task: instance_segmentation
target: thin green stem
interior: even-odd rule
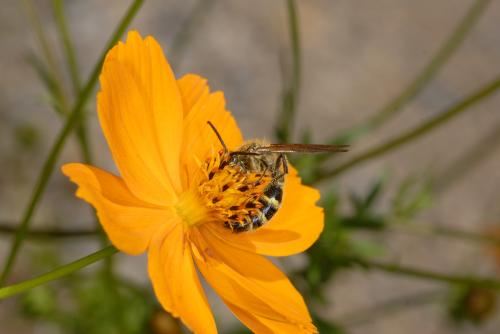
[[[435,272],[392,263],[386,263],[359,257],[348,258],[353,263],[357,264],[367,269],[374,269],[389,273],[417,278],[427,280],[437,281],[450,284],[458,284],[500,290],[500,281],[495,279],[466,275],[455,275],[439,273]]]
[[[489,157],[492,157],[490,153],[494,151],[500,144],[500,122],[496,122],[498,123],[479,140],[476,144],[457,159],[452,162],[438,173],[432,177],[432,190],[434,194],[440,193],[444,191],[457,180],[463,179],[463,176]]]
[[[29,227],[30,222],[36,207],[43,194],[49,179],[52,173],[60,153],[68,136],[81,117],[81,112],[89,98],[97,81],[105,55],[110,48],[115,44],[125,31],[142,4],[144,0],[135,0],[128,9],[125,15],[116,29],[92,72],[91,76],[82,90],[65,124],[57,137],[55,142],[42,169],[28,205],[24,213],[13,243],[10,250],[0,278],[0,286],[4,284],[12,268],[23,240]]]
[[[64,47],[68,67],[75,96],[77,95],[81,88],[81,82],[76,55],[74,51],[64,13],[64,0],[53,0],[52,2],[54,14],[58,30],[62,43]]]
[[[61,73],[58,66],[50,44],[43,28],[36,8],[31,0],[25,0],[24,3],[29,17],[41,48],[48,67],[47,75],[51,78],[50,79],[52,89],[49,89],[53,95],[54,100],[57,102],[55,106],[56,111],[63,115],[67,116],[70,112],[70,106],[64,90],[64,84]],[[91,163],[90,150],[85,129],[83,123],[78,127],[77,136],[82,153],[83,158],[86,163]],[[72,50],[71,44],[66,45],[66,42],[70,43],[67,31],[60,34],[66,36],[62,38],[65,42],[65,49],[70,48],[68,49]],[[64,19],[56,15],[59,31],[66,28],[61,28],[60,24],[64,25]],[[79,93],[79,89],[74,92],[76,97]],[[71,71],[73,77],[73,71]]]
[[[382,125],[393,116],[403,109],[402,108],[416,97],[436,75],[460,46],[479,19],[491,1],[489,0],[476,0],[468,10],[463,18],[458,24],[451,34],[444,42],[438,50],[438,51],[403,91],[386,105],[385,105],[365,121],[342,133],[331,140],[332,143],[350,142],[357,139]],[[320,158],[324,160],[333,155],[325,155]]]
[[[33,288],[66,276],[87,266],[96,262],[109,257],[119,251],[111,245],[107,247],[80,259],[58,268],[52,271],[32,279],[8,286],[0,288],[0,300],[22,293]]]
[[[92,164],[92,155],[89,143],[87,132],[87,127],[85,122],[83,112],[81,116],[82,119],[78,121],[79,123],[76,129],[76,133],[78,140],[83,160],[84,163],[88,164]]]
[[[81,82],[76,55],[74,51],[64,13],[64,1],[60,0],[53,0],[52,3],[53,10],[60,38],[64,49],[73,89],[74,97],[79,95],[81,88]],[[82,153],[83,161],[88,164],[92,164],[91,151],[88,139],[86,122],[83,114],[76,132]]]
[[[35,239],[47,240],[51,240],[54,238],[69,238],[92,237],[96,237],[100,235],[101,231],[97,229],[93,230],[87,229],[83,229],[79,230],[75,229],[70,230],[50,229],[40,229],[38,230],[29,230],[26,234],[26,238]],[[0,234],[4,234],[9,235],[17,232],[18,228],[14,226],[14,224],[6,222],[0,222]]]
[[[317,181],[337,176],[351,168],[359,164],[368,160],[373,159],[398,148],[426,134],[449,121],[468,109],[475,104],[492,95],[500,88],[500,75],[497,78],[461,101],[457,103],[447,110],[438,114],[438,115],[400,135],[384,143],[358,155],[344,163],[329,171],[321,171],[318,176]]]
[[[64,13],[64,0],[53,0],[52,3],[60,38],[64,47],[67,62],[75,96],[79,95],[81,88],[81,82],[79,74],[77,58],[74,51],[74,47],[71,41],[69,30],[66,21]],[[92,164],[92,158],[90,146],[88,140],[86,120],[85,114],[82,111],[80,119],[77,125],[76,133],[79,139],[83,157],[83,161],[88,164]],[[103,246],[107,243],[107,239],[104,233],[101,233],[101,242]],[[107,268],[111,271],[111,258],[105,260]],[[100,226],[98,220],[93,211],[95,225],[99,228]]]
[[[294,121],[296,114],[301,83],[301,49],[299,27],[299,22],[297,8],[295,0],[287,0],[287,8],[289,29],[291,44],[291,57],[292,63],[290,83],[285,82],[289,80],[285,80],[284,89],[282,96],[282,108],[278,120],[276,131],[279,142],[289,142],[294,125]]]
[[[55,107],[56,111],[63,115],[68,115],[70,111],[69,103],[63,88],[64,84],[62,79],[62,75],[59,70],[54,54],[52,52],[53,48],[49,44],[48,39],[43,28],[37,11],[32,1],[28,0],[25,0],[24,3],[29,17],[46,61],[48,66],[48,70],[47,75],[50,76],[50,81],[52,84],[52,89],[53,97],[57,103]],[[85,130],[82,124],[78,129],[77,136],[84,160],[86,163],[90,163],[90,151]],[[56,16],[58,24],[58,27],[61,31],[60,22],[61,18]],[[66,33],[66,39],[69,44],[69,38]],[[76,97],[80,91],[75,91],[75,95]]]
[[[500,246],[500,238],[498,237],[487,235],[483,233],[472,232],[449,227],[424,224],[419,224],[403,222],[389,225],[388,230],[392,232],[415,233],[425,235],[432,235],[456,239],[484,244],[485,243]]]
[[[56,100],[59,102],[55,110],[66,115],[69,113],[69,103],[63,88],[64,87],[61,73],[59,72],[56,60],[54,55],[52,52],[53,48],[49,44],[48,39],[43,28],[37,11],[34,4],[31,0],[24,0],[23,3],[32,26],[32,27],[36,34],[37,39],[49,69],[48,71],[53,79],[52,82]]]

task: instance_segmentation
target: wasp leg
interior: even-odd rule
[[[275,184],[287,174],[284,173],[282,173],[276,176],[271,180],[270,185],[274,185]]]
[[[280,166],[283,171],[283,172],[274,177],[272,181],[271,180],[271,184],[274,184],[285,176],[288,172],[288,165],[286,157],[284,154],[280,154],[277,159],[276,162],[276,170],[280,170]]]
[[[282,166],[283,174],[288,174],[288,164],[286,156],[282,153],[281,153],[276,160],[276,167],[275,165],[276,170],[280,170],[280,166],[281,168]]]
[[[256,185],[260,184],[262,180],[266,174],[269,170],[269,165],[263,160],[260,162],[264,164],[265,168],[260,177],[255,183]]]

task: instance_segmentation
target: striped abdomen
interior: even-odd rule
[[[278,183],[274,183],[269,185],[262,195],[257,201],[263,206],[258,210],[255,210],[254,213],[246,217],[244,222],[225,223],[227,227],[231,228],[233,232],[243,232],[257,229],[269,221],[277,212],[281,204],[283,193],[282,184]]]

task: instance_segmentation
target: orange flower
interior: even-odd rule
[[[232,188],[223,193],[222,187],[232,176],[216,169],[214,164],[220,156],[221,144],[206,121],[211,121],[220,133],[229,150],[235,150],[243,143],[241,134],[234,119],[226,109],[223,94],[219,92],[210,93],[205,79],[190,73],[177,81],[157,42],[151,36],[144,39],[136,32],[130,32],[125,43],[120,43],[107,54],[100,79],[102,88],[98,95],[98,113],[100,122],[121,177],[88,165],[73,163],[62,166],[63,173],[79,186],[76,194],[96,208],[99,219],[110,240],[119,250],[133,255],[148,251],[148,270],[157,298],[166,310],[183,321],[194,333],[218,333],[206,296],[199,281],[196,267],[237,317],[255,333],[317,333],[303,299],[283,273],[262,255],[285,256],[305,251],[318,237],[323,227],[323,211],[315,205],[319,197],[318,191],[303,185],[293,168],[286,177],[282,206],[269,223],[254,231],[235,233],[225,227],[219,215],[224,214],[224,206],[230,205],[246,194]],[[213,197],[231,193],[215,207]],[[215,176],[207,177],[211,171]]]

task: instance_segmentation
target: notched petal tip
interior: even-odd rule
[[[134,40],[139,41],[141,41],[143,39],[140,33],[136,30],[131,29],[127,34],[127,43]],[[150,37],[152,36],[148,36],[146,37]]]
[[[234,149],[242,144],[243,140],[241,132],[235,120],[229,111],[226,110],[226,104],[223,93],[219,91],[215,92],[210,92],[206,79],[194,74],[188,74],[178,80],[178,83],[182,98],[184,107],[184,120],[183,131],[184,135],[181,153],[181,167],[184,187],[189,187],[192,181],[197,179],[196,175],[200,173],[199,162],[205,162],[213,152],[217,152],[221,148],[221,144],[209,126],[208,121],[214,124],[228,148]]]

